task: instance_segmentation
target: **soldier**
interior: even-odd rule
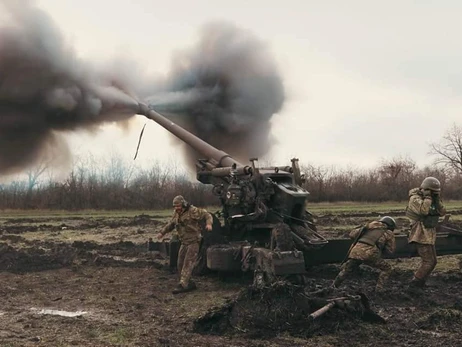
[[[196,285],[191,279],[193,270],[196,264],[199,251],[199,247],[201,238],[201,229],[200,222],[204,219],[206,223],[205,228],[208,232],[212,230],[213,219],[210,213],[204,209],[198,208],[190,204],[180,195],[173,198],[174,213],[170,222],[158,233],[161,238],[166,234],[174,229],[177,231],[181,244],[179,251],[177,264],[180,281],[178,285],[171,293],[176,294],[191,291],[196,289]]]
[[[388,279],[392,271],[392,267],[381,258],[382,252],[385,251],[391,254],[395,251],[395,237],[393,231],[397,225],[395,221],[392,217],[386,216],[379,220],[368,223],[367,225],[356,228],[350,232],[350,238],[355,240],[351,247],[346,260],[342,265],[341,270],[335,279],[332,286],[336,288],[344,281],[348,274],[358,269],[362,263],[381,270],[376,286],[376,291],[383,291],[385,283]]]
[[[428,277],[435,267],[437,262],[435,245],[436,237],[436,227],[440,216],[444,216],[446,212],[445,208],[440,197],[440,184],[439,180],[433,177],[426,177],[423,181],[420,187],[409,190],[409,202],[406,211],[406,216],[410,219],[411,227],[408,243],[415,244],[418,254],[422,260],[410,283],[410,289],[417,288],[423,288]]]

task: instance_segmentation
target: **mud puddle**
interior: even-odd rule
[[[30,310],[35,313],[41,315],[50,315],[66,317],[74,318],[75,317],[80,317],[89,313],[90,312],[84,311],[66,311],[62,310],[46,309],[31,308]]]

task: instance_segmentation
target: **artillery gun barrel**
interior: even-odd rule
[[[225,167],[235,165],[238,167],[243,167],[244,165],[234,159],[227,153],[212,146],[198,137],[191,133],[155,111],[149,108],[147,105],[140,103],[137,112],[154,121],[190,146],[196,151],[201,154],[216,161],[217,163],[217,167]]]

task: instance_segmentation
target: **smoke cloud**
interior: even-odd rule
[[[146,78],[135,81],[124,69],[117,69],[117,65],[107,64],[115,68],[96,69],[78,58],[73,49],[68,46],[51,19],[31,1],[0,0],[0,174],[18,171],[46,157],[55,156],[57,151],[69,158],[69,151],[65,139],[66,132],[79,129],[91,129],[107,122],[119,122],[128,120],[133,114],[139,98],[160,112],[175,113],[175,121],[214,146],[245,162],[251,156],[262,156],[269,150],[271,144],[269,119],[283,106],[284,92],[282,80],[267,47],[249,32],[239,29],[231,24],[213,23],[204,27],[197,45],[176,55],[173,60],[171,71],[161,80],[152,81]],[[189,158],[195,159],[196,155],[188,153]],[[131,71],[140,69],[135,65]]]
[[[148,103],[158,111],[171,112],[182,115],[175,121],[214,146],[227,152],[244,163],[251,157],[264,155],[271,147],[272,140],[270,134],[270,118],[281,109],[285,97],[282,79],[269,50],[264,43],[250,33],[231,24],[215,22],[204,27],[197,45],[191,49],[177,54],[173,63],[172,70],[164,83],[164,92],[147,98]],[[195,157],[191,152],[190,156]]]
[[[110,71],[98,73],[79,60],[71,48],[66,46],[65,42],[49,17],[39,9],[34,6],[32,1],[0,0],[0,11],[4,19],[0,25],[0,173],[11,173],[52,155],[55,156],[57,151],[67,155],[68,150],[62,131],[93,127],[101,123],[125,120],[134,114],[128,110],[135,105],[136,101],[126,93],[117,85],[115,76],[111,76]]]

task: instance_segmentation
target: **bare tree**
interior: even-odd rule
[[[50,160],[47,160],[43,159],[36,165],[28,169],[26,172],[28,179],[28,191],[31,192],[35,186],[39,183],[39,179],[45,171],[49,168],[50,164]]]
[[[395,157],[389,160],[383,160],[378,169],[379,177],[381,183],[385,188],[383,191],[383,197],[394,200],[399,200],[407,198],[407,193],[410,188],[415,171],[417,167],[415,162],[412,159],[400,157]]]
[[[435,161],[436,164],[441,164],[448,168],[452,169],[462,174],[462,128],[454,123],[445,133],[442,139],[438,143],[434,143],[430,144],[431,149],[430,154],[437,156],[437,158]]]
[[[50,166],[51,160],[46,158],[42,158],[35,166],[31,167],[26,171],[27,179],[27,189],[24,201],[23,208],[29,208],[33,205],[32,201],[33,197],[33,191],[37,189],[40,181],[40,178],[44,173]]]
[[[329,183],[329,178],[333,176],[334,168],[323,166],[316,166],[310,164],[302,166],[302,170],[305,172],[306,178],[305,188],[311,192],[314,201],[325,201],[326,197],[326,188],[330,182]]]

